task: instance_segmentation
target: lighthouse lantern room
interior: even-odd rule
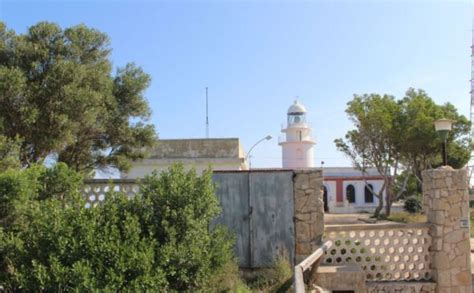
[[[314,160],[313,147],[315,143],[311,133],[312,130],[307,123],[306,118],[306,114],[307,112],[305,107],[296,100],[289,108],[287,114],[287,124],[286,128],[282,129],[282,132],[286,134],[286,139],[278,143],[282,148],[282,164],[283,168],[294,169],[302,169],[314,167]]]

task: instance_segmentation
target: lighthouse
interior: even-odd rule
[[[316,143],[312,137],[312,130],[307,123],[306,116],[307,110],[302,104],[297,101],[295,101],[289,108],[287,112],[287,126],[282,131],[286,137],[278,143],[282,148],[282,167],[290,169],[302,169],[314,167],[314,160],[313,147]]]

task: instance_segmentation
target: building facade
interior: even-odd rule
[[[323,196],[325,204],[325,211],[332,213],[348,213],[371,212],[376,208],[379,202],[377,197],[374,193],[378,194],[383,186],[383,177],[379,174],[375,168],[368,169],[365,175],[360,171],[350,167],[325,167],[323,170],[324,181],[323,192]],[[386,196],[385,190],[382,196]]]
[[[168,169],[173,163],[182,163],[187,170],[193,168],[199,173],[209,168],[215,171],[234,171],[249,170],[245,153],[238,138],[213,138],[211,139],[160,139],[150,152],[151,156],[146,159],[134,161],[130,170],[126,173],[121,173],[121,178],[126,179],[142,178],[154,171],[161,172]],[[383,177],[374,169],[370,169],[364,174],[352,167],[341,167],[331,168],[326,166],[323,170],[324,182],[323,190],[325,211],[331,213],[344,213],[371,212],[378,204],[378,199],[371,191],[378,193],[383,185]],[[312,137],[312,129],[307,122],[307,111],[304,105],[296,101],[287,110],[287,125],[282,130],[284,137],[278,141],[282,149],[282,170],[305,170],[314,169],[314,146],[316,142]]]
[[[199,174],[210,167],[214,170],[248,170],[245,154],[238,138],[212,138],[210,139],[160,139],[151,151],[151,156],[146,159],[134,161],[130,170],[125,173],[121,173],[121,178],[128,179],[142,178],[148,174],[155,170],[161,172],[168,169],[173,163],[182,163],[186,169],[194,168]]]
[[[344,213],[371,212],[378,204],[378,200],[374,193],[378,193],[381,189],[383,185],[383,177],[378,173],[376,169],[369,169],[365,174],[351,167],[338,167],[334,168],[323,168],[324,184],[324,199],[326,212],[335,213]],[[288,109],[287,114],[287,126],[281,130],[286,135],[278,142],[282,149],[282,165],[283,169],[309,169],[314,168],[314,146],[316,143],[312,136],[312,128],[307,122],[307,111],[305,106],[296,100]]]

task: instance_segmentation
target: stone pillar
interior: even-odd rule
[[[322,188],[323,184],[322,170],[295,170],[294,181],[294,209],[295,243],[295,258],[296,264],[300,262],[318,248],[321,243],[322,236],[324,232],[324,211],[323,192]]]
[[[427,170],[423,172],[423,185],[424,207],[427,216],[428,222],[432,224],[431,230],[432,240],[432,246],[430,254],[432,261],[433,277],[437,284],[436,292],[462,292],[471,293],[472,288],[471,281],[470,253],[469,204],[468,186],[467,169],[455,170],[450,167],[443,167],[433,170]]]

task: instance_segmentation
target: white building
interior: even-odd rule
[[[174,163],[182,163],[186,169],[194,168],[200,173],[210,167],[216,171],[237,170],[248,170],[246,156],[238,138],[215,138],[213,139],[160,139],[151,151],[151,155],[148,159],[134,161],[130,170],[126,173],[121,173],[121,178],[141,178],[155,170],[159,172],[166,170]],[[370,193],[370,188],[378,193],[383,185],[383,177],[374,169],[370,169],[364,174],[354,168],[346,167],[329,168],[325,166],[323,170],[324,182],[324,198],[326,211],[330,213],[353,213],[365,211],[370,212],[378,205],[378,198]],[[282,148],[282,163],[283,169],[305,169],[314,168],[314,150],[315,141],[312,137],[312,129],[307,122],[307,109],[296,100],[289,108],[287,112],[287,125],[282,131],[285,137],[279,140],[279,144]]]
[[[363,175],[362,172],[350,167],[345,167],[327,168],[323,168],[324,184],[324,192],[325,210],[331,213],[355,213],[364,211],[371,212],[378,204],[378,199],[370,190],[378,193],[383,185],[383,178],[374,168],[370,169]],[[312,136],[312,129],[307,122],[307,109],[300,103],[296,100],[289,108],[287,112],[287,127],[281,130],[286,136],[278,142],[282,149],[282,167],[285,169],[305,169],[314,167],[314,149],[315,142]]]
[[[323,170],[324,182],[323,193],[325,204],[325,209],[331,213],[347,213],[372,212],[378,204],[378,198],[370,191],[372,190],[377,193],[380,191],[383,185],[383,178],[375,168],[368,169],[365,174],[351,167],[325,167]],[[385,190],[382,196],[386,196]]]
[[[210,167],[214,170],[247,170],[247,163],[245,158],[245,154],[238,138],[213,138],[211,139],[161,139],[157,141],[156,145],[151,151],[151,156],[146,159],[134,161],[130,170],[126,173],[121,173],[121,178],[127,178],[131,179],[143,177],[155,170],[159,172],[166,170],[174,163],[182,163],[186,169],[195,168],[199,174]]]

